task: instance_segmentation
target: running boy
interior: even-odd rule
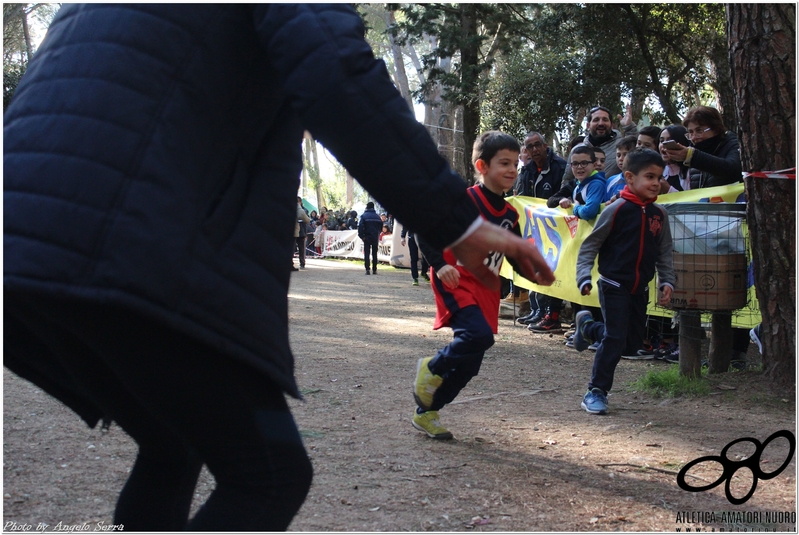
[[[451,439],[452,435],[439,421],[438,410],[453,400],[472,378],[478,374],[485,351],[493,345],[498,326],[499,293],[486,287],[460,265],[449,250],[440,251],[419,240],[419,246],[432,268],[431,278],[436,304],[435,330],[448,326],[453,329],[454,339],[433,357],[419,358],[414,386],[414,397],[418,406],[412,418],[412,425],[434,439]],[[513,188],[518,173],[516,168],[521,147],[516,139],[499,131],[490,131],[481,135],[474,144],[472,160],[481,182],[467,190],[484,218],[521,236],[517,211],[504,200],[504,193]],[[504,255],[492,252],[486,259],[487,267],[498,273]],[[540,284],[550,284],[555,277],[550,273],[542,274]]]
[[[589,414],[607,414],[607,395],[612,386],[615,369],[624,351],[638,350],[645,333],[648,284],[657,270],[659,278],[659,305],[666,305],[670,300],[675,281],[672,263],[672,243],[667,214],[664,208],[654,203],[660,190],[660,180],[665,164],[658,153],[649,149],[635,149],[626,156],[623,170],[627,187],[621,191],[619,200],[605,208],[599,217],[593,230],[580,247],[577,263],[577,283],[582,295],[589,295],[592,289],[591,274],[595,258],[599,255],[598,267],[600,275],[598,283],[600,305],[606,323],[595,321],[588,310],[578,312],[575,319],[574,349],[583,352],[594,340],[600,343],[595,355],[591,379],[581,405]]]

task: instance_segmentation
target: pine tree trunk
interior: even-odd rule
[[[737,109],[743,168],[748,172],[777,170],[795,167],[795,4],[726,4],[730,62]],[[761,310],[764,371],[778,392],[795,390],[795,316],[795,181],[746,177],[747,212],[754,268],[754,279]]]
[[[395,78],[395,82],[402,96],[408,104],[411,110],[413,110],[413,102],[401,47],[398,43],[392,32],[387,32],[394,65]],[[387,29],[396,24],[394,12],[389,10],[384,10],[384,19]]]
[[[29,63],[32,58],[33,54],[33,50],[28,22],[27,17],[28,15],[24,8],[22,9],[21,18],[24,38],[26,46],[26,64]]]
[[[728,50],[725,50],[723,46],[713,47],[711,54],[711,66],[715,79],[713,86],[718,104],[718,110],[722,116],[723,121],[728,130],[735,132],[738,130],[738,119],[736,111],[735,99],[735,95],[732,84]]]

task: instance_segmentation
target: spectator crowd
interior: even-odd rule
[[[524,196],[545,199],[549,208],[560,208],[581,219],[594,222],[602,209],[618,200],[626,184],[622,169],[628,154],[637,149],[650,149],[659,153],[665,165],[660,184],[660,194],[732,184],[743,180],[739,144],[735,134],[727,130],[719,112],[712,107],[699,106],[689,110],[681,124],[638,127],[633,121],[630,107],[614,118],[610,108],[596,106],[587,113],[585,134],[571,140],[564,155],[556,153],[540,132],[528,132],[520,146],[518,178],[506,196]],[[500,313],[521,311],[517,320],[534,333],[566,333],[566,346],[573,347],[573,324],[564,324],[560,315],[569,304],[558,298],[513,287],[509,280],[504,282]],[[670,319],[650,317],[647,321],[646,335],[638,348],[625,348],[623,359],[662,359],[672,363],[679,360],[679,349],[677,333]],[[320,230],[357,230],[360,216],[354,211],[322,209],[320,214],[310,212],[307,233],[308,255],[321,255]],[[749,338],[745,329],[735,329],[731,363],[737,369],[746,367],[745,355]],[[598,320],[603,320],[599,307],[584,307],[572,302],[570,308],[574,314],[585,308]],[[385,224],[380,239],[393,231],[393,220],[386,214],[380,214]],[[418,285],[418,274],[412,273],[413,284]],[[599,343],[591,343],[588,348],[595,351]],[[418,254],[418,258],[427,266],[424,255]]]
[[[361,216],[357,211],[340,209],[330,210],[326,207],[322,207],[319,212],[306,209],[298,200],[298,205],[310,221],[304,222],[298,212],[298,225],[305,227],[305,256],[312,257],[322,257],[323,241],[323,231],[344,231],[353,230],[357,231]],[[390,215],[382,211],[379,215],[382,221],[379,237],[380,243],[386,237],[393,233],[394,219]],[[299,243],[295,250],[295,255],[300,258]]]

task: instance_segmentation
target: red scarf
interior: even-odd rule
[[[646,201],[641,199],[636,195],[630,191],[628,186],[625,186],[620,194],[620,198],[622,198],[640,206],[645,206],[654,202],[657,200],[657,196],[655,199],[647,200]]]

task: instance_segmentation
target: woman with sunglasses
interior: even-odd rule
[[[680,162],[689,167],[690,190],[731,184],[742,180],[742,169],[738,139],[734,133],[727,131],[720,114],[714,107],[701,106],[690,109],[683,121],[686,130],[685,135],[691,146],[685,146],[676,141],[667,145],[665,152],[671,162]]]

